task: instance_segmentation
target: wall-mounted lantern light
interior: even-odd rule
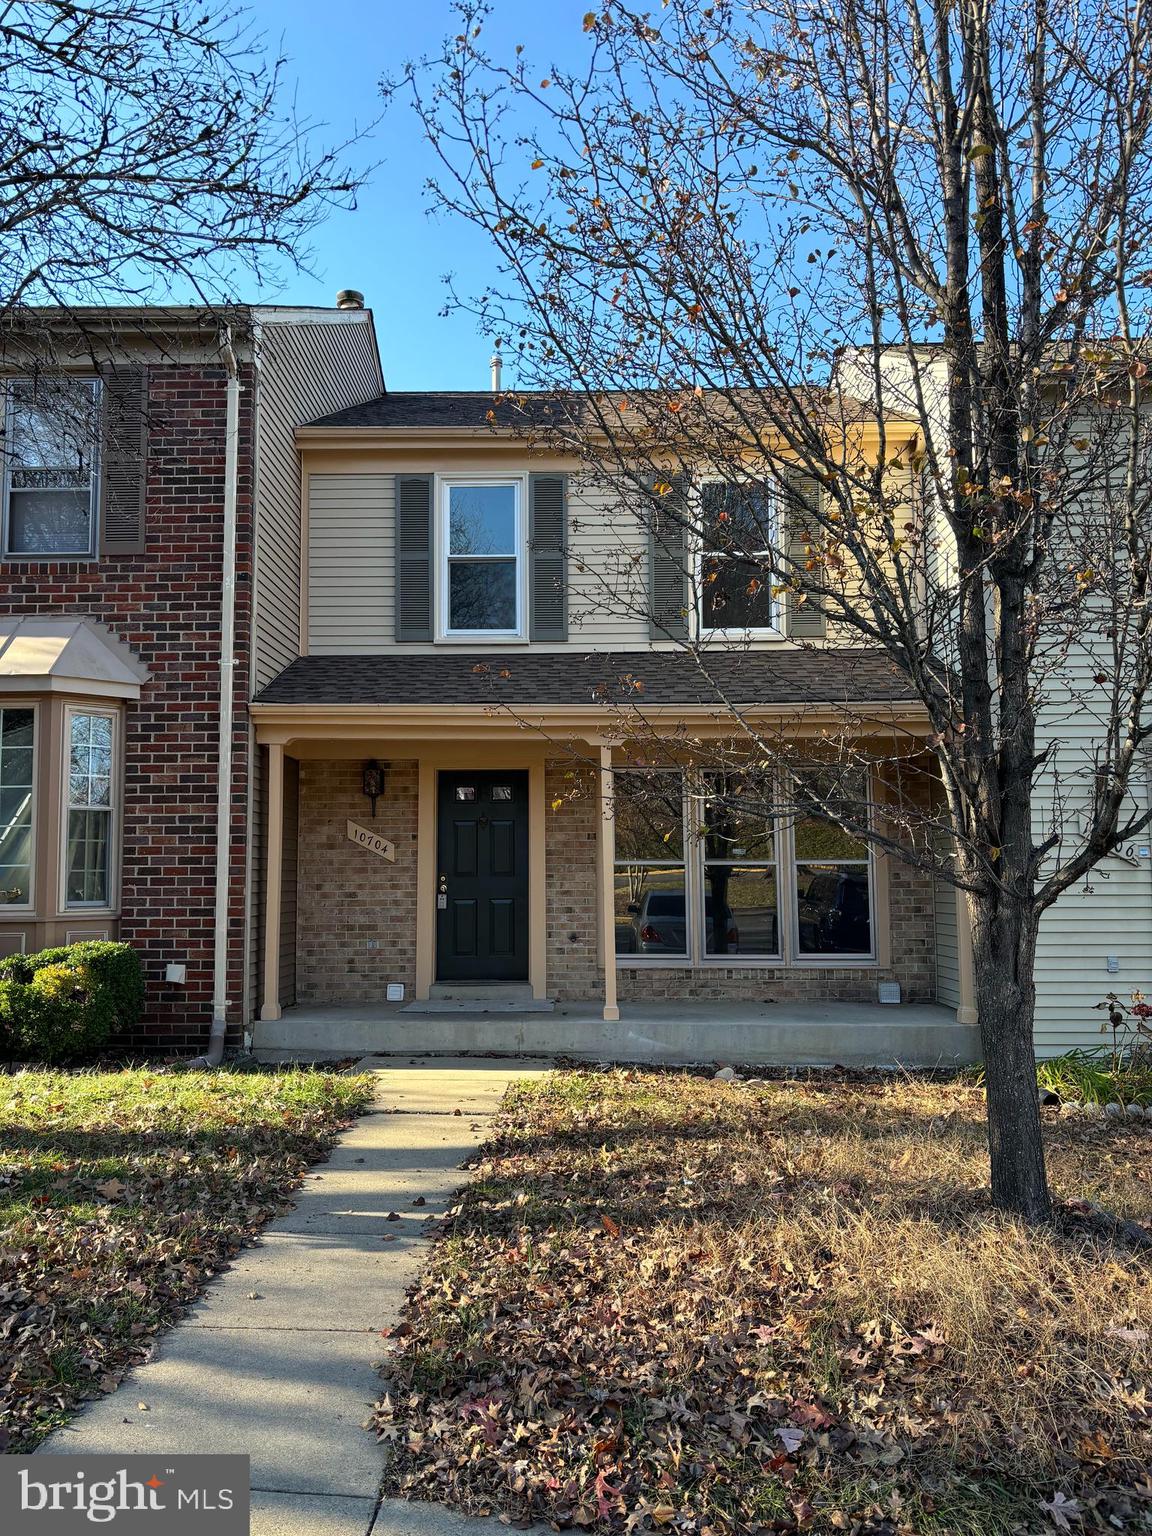
[[[377,798],[384,794],[388,766],[371,759],[364,764],[362,771],[362,792],[371,801],[371,815],[375,818]]]

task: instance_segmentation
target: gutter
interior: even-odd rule
[[[234,706],[237,506],[239,466],[239,408],[241,387],[230,327],[224,327],[219,346],[227,374],[224,490],[223,495],[223,548],[220,657],[219,664],[220,698],[217,776],[218,780],[214,915],[213,1010],[207,1050],[188,1064],[195,1068],[215,1068],[222,1063],[227,1027],[227,982]]]

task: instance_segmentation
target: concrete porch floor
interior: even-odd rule
[[[953,1009],[937,1004],[887,1005],[839,1002],[805,1004],[672,1001],[621,1004],[621,1021],[606,1023],[596,1002],[557,1004],[553,1013],[457,1012],[449,1015],[405,1014],[403,1005],[348,1007],[302,1005],[286,1009],[281,1020],[256,1022],[252,1046],[258,1057],[270,1061],[331,1056],[409,1054],[497,1054],[643,1062],[729,1061],[770,1065],[959,1066],[979,1059],[977,1026],[958,1023]]]

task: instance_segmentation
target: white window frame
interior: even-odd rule
[[[703,640],[712,639],[735,643],[763,640],[781,640],[785,638],[782,622],[783,605],[781,597],[773,592],[769,582],[770,625],[746,627],[711,626],[704,623],[705,593],[705,562],[709,560],[740,559],[738,555],[708,549],[705,544],[704,491],[707,485],[729,486],[735,482],[716,479],[703,481],[693,487],[695,523],[697,527],[695,557],[693,562],[695,597],[693,618],[697,637]],[[749,475],[747,484],[763,489],[770,499],[770,516],[774,538],[781,526],[780,492],[768,481],[757,480]],[[759,554],[771,551],[750,551],[744,558],[755,558]]]
[[[458,473],[436,476],[436,534],[437,642],[447,644],[514,643],[526,640],[528,560],[527,555],[527,475],[518,473],[503,475]],[[449,567],[454,558],[476,562],[516,560],[516,627],[509,630],[454,630],[449,627]],[[451,489],[461,487],[512,487],[515,494],[515,529],[513,554],[453,557],[450,552],[450,509]]]
[[[58,807],[60,822],[58,875],[59,909],[61,913],[80,912],[96,915],[118,911],[122,802],[122,716],[119,710],[92,703],[77,702],[66,706],[63,713],[60,803]],[[68,897],[68,827],[71,807],[69,787],[72,721],[75,716],[92,716],[110,719],[112,727],[112,751],[108,841],[109,853],[107,900],[99,902],[71,901]]]
[[[775,817],[774,860],[749,860],[749,867],[765,867],[773,861],[777,878],[779,948],[776,955],[708,955],[705,925],[705,875],[704,811],[707,769],[694,773],[686,768],[683,773],[683,823],[687,934],[686,953],[681,956],[648,956],[632,953],[616,953],[618,969],[765,969],[812,970],[877,969],[881,963],[881,924],[888,922],[877,903],[886,886],[877,876],[877,852],[871,843],[866,843],[865,859],[829,861],[797,859],[793,817]],[[797,865],[823,862],[866,866],[868,879],[870,951],[850,954],[804,954],[799,947],[799,895],[796,880]],[[616,856],[615,865],[660,861],[626,860]],[[866,794],[870,802],[872,794],[871,775],[866,776]],[[628,772],[625,764],[615,771]]]
[[[773,817],[773,850],[771,859],[747,859],[737,858],[708,860],[706,840],[706,806],[709,798],[708,779],[724,769],[701,770],[690,791],[694,804],[690,809],[689,827],[698,853],[692,860],[698,891],[697,963],[703,966],[742,966],[748,964],[783,965],[787,959],[785,936],[787,931],[785,882],[782,861],[783,854],[782,835],[784,830],[779,817]],[[747,955],[709,954],[707,946],[706,900],[708,893],[706,870],[710,863],[725,864],[734,869],[772,867],[775,873],[777,894],[777,948],[774,953],[764,952]]]
[[[43,719],[39,701],[21,699],[17,697],[0,698],[0,709],[31,709],[33,716],[33,738],[29,888],[29,900],[24,903],[0,902],[0,922],[7,911],[24,917],[37,911],[38,818],[40,778],[41,730]]]
[[[9,454],[4,452],[3,475],[3,503],[0,513],[0,558],[13,561],[28,561],[91,560],[97,558],[99,550],[99,522],[102,455],[101,435],[98,429],[92,443],[92,462],[89,521],[89,539],[87,548],[71,550],[18,551],[11,548],[11,506],[13,465]],[[3,380],[3,404],[4,442],[7,443],[7,429],[12,407],[13,386],[28,375],[12,375]],[[93,384],[93,403],[98,421],[102,402],[102,381],[96,374],[68,375],[72,382]]]

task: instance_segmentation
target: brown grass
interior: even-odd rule
[[[411,1495],[603,1529],[989,1532],[1151,1528],[1152,1267],[1147,1257],[1082,1232],[1032,1231],[989,1211],[980,1091],[942,1083],[728,1085],[684,1074],[572,1072],[512,1095],[484,1164],[413,1303],[377,1422],[397,1447],[393,1483]],[[1062,1200],[1097,1200],[1129,1219],[1152,1223],[1151,1126],[1088,1119],[1046,1110],[1051,1182]]]

